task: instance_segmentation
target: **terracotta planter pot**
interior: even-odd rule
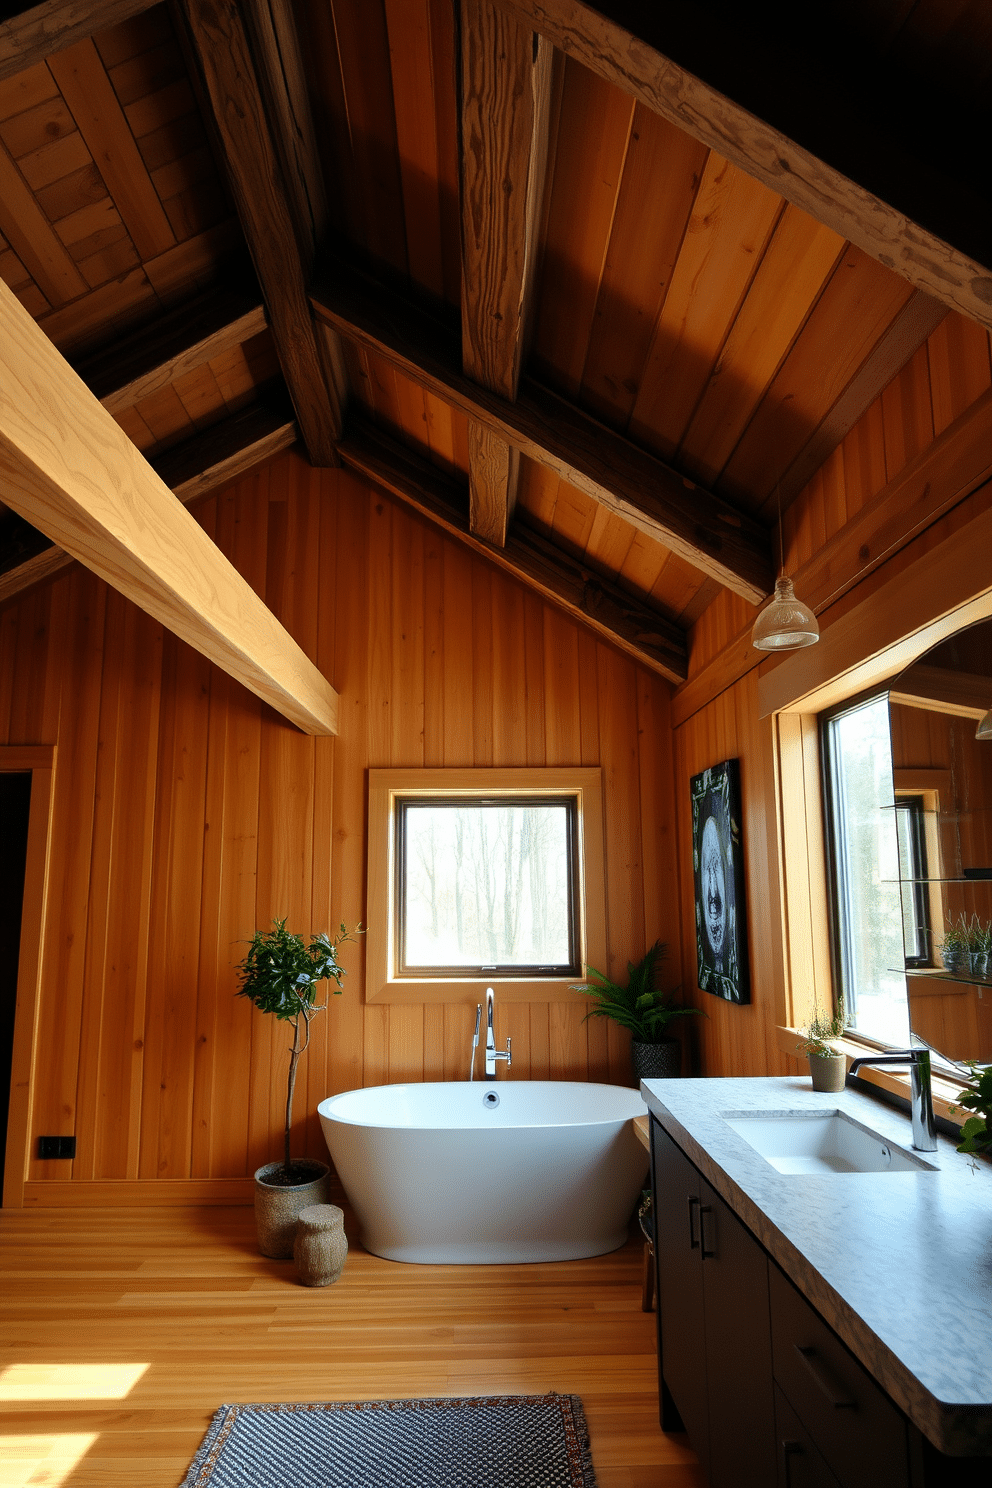
[[[812,1053],[807,1055],[814,1090],[832,1093],[839,1092],[845,1088],[847,1065],[845,1056],[840,1053],[828,1055],[817,1055]]]
[[[279,1161],[267,1164],[255,1171],[255,1212],[259,1248],[262,1254],[274,1258],[292,1258],[298,1217],[301,1211],[310,1206],[329,1203],[331,1198],[329,1165],[309,1158],[305,1163],[314,1175],[308,1181],[291,1186],[279,1185],[265,1181],[284,1165]]]

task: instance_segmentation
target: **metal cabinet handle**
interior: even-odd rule
[[[782,1470],[783,1468],[782,1481],[785,1488],[791,1488],[791,1457],[804,1455],[802,1444],[798,1441],[783,1439],[781,1444]]]
[[[856,1409],[858,1403],[846,1393],[843,1387],[817,1356],[815,1348],[796,1344],[793,1347],[820,1390],[834,1409]]]
[[[701,1256],[703,1260],[716,1257],[717,1252],[714,1248],[707,1249],[705,1235],[704,1216],[712,1214],[712,1207],[708,1205],[704,1205],[700,1204],[699,1215],[700,1213],[700,1238]]]
[[[699,1248],[700,1242],[696,1235],[694,1223],[694,1207],[699,1205],[699,1199],[692,1195],[688,1195],[688,1204],[689,1240],[691,1251]]]

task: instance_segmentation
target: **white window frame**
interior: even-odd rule
[[[486,986],[493,986],[501,1000],[513,1002],[546,1002],[578,999],[583,995],[570,991],[570,984],[581,981],[589,964],[605,970],[607,961],[605,872],[602,781],[599,768],[487,769],[400,769],[369,770],[368,849],[368,886],[366,932],[366,1002],[410,1004],[479,1001]],[[396,964],[396,802],[413,798],[457,798],[489,800],[502,796],[570,799],[575,802],[577,825],[579,954],[583,969],[581,976],[501,976],[494,972],[461,977],[399,976]]]

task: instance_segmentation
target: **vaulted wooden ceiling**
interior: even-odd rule
[[[992,179],[987,169],[992,20],[980,0],[813,0],[801,10],[783,3],[485,0],[49,0],[0,24],[0,275],[178,497],[188,502],[299,439],[314,464],[346,464],[415,506],[675,681],[686,676],[686,631],[723,585],[757,603],[772,587],[775,492],[786,506],[948,311],[992,326]],[[17,515],[16,491],[0,492],[0,601],[57,572],[69,559]]]

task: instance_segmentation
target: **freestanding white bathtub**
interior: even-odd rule
[[[637,1195],[644,1182],[649,1160],[633,1129],[631,1119],[647,1110],[637,1090],[607,1085],[558,1082],[503,1082],[397,1084],[350,1091],[324,1100],[318,1108],[328,1150],[359,1221],[364,1247],[381,1257],[415,1263],[487,1264],[569,1260],[606,1253],[623,1245]]]

